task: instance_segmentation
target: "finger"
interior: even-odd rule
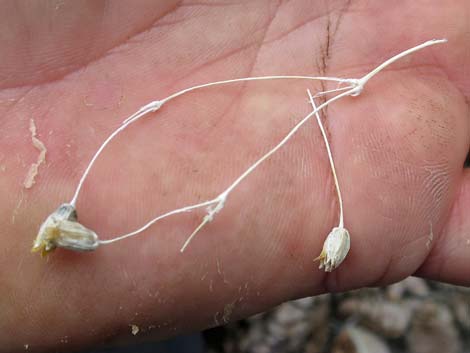
[[[450,214],[449,219],[442,232],[437,238],[432,250],[429,256],[418,272],[419,275],[432,279],[464,285],[470,285],[470,268],[469,264],[470,246],[470,217],[468,216],[470,207],[470,170],[465,168],[462,178],[461,186]]]

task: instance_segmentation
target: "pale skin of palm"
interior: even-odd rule
[[[171,2],[52,2],[0,1],[0,46],[0,116],[3,122],[0,137],[0,226],[0,342],[4,351],[24,350],[60,349],[89,346],[116,336],[130,336],[129,323],[162,338],[218,324],[265,310],[283,301],[304,296],[393,283],[411,274],[469,286],[470,221],[466,211],[470,205],[470,177],[463,164],[469,148],[470,3],[463,1],[402,1],[399,5],[364,1],[323,1]],[[429,48],[397,63],[370,81],[359,97],[349,97],[327,108],[326,122],[344,198],[345,224],[351,235],[351,251],[342,266],[327,275],[312,261],[320,252],[325,237],[338,220],[338,206],[323,140],[313,119],[287,145],[252,174],[230,195],[223,211],[201,231],[182,255],[178,249],[204,215],[202,211],[175,216],[154,226],[141,235],[83,254],[58,249],[45,260],[29,251],[41,222],[61,203],[69,200],[87,163],[100,144],[121,121],[143,105],[191,85],[237,77],[289,74],[359,77],[394,54],[432,38],[449,38],[448,44]],[[286,134],[292,126],[311,110],[305,91],[335,88],[304,81],[276,81],[212,88],[177,99],[157,113],[138,122],[110,144],[93,169],[77,202],[80,221],[104,238],[132,231],[157,214],[214,197]],[[35,186],[25,191],[23,181],[38,152],[31,143],[28,127],[34,117],[40,138],[48,148],[47,163],[40,167]]]

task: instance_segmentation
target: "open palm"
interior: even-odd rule
[[[0,105],[0,159],[1,173],[0,340],[5,351],[43,347],[81,345],[99,342],[117,334],[130,334],[129,323],[162,337],[214,325],[266,309],[288,299],[325,292],[390,283],[413,274],[455,283],[470,284],[467,254],[470,249],[470,222],[465,214],[470,201],[470,176],[462,167],[469,148],[469,99],[470,5],[467,1],[435,2],[404,1],[395,5],[362,1],[266,1],[204,2],[168,1],[92,2],[0,1]],[[344,196],[345,223],[351,234],[351,251],[342,266],[330,274],[319,271],[313,260],[319,253],[326,235],[337,221],[338,207],[321,133],[312,119],[288,144],[252,174],[231,194],[223,211],[195,239],[183,255],[178,250],[204,214],[200,211],[179,215],[156,224],[141,235],[85,254],[58,250],[45,260],[28,252],[40,224],[60,203],[69,201],[90,158],[109,133],[140,106],[194,84],[239,77],[284,74],[359,77],[392,55],[429,39],[447,37],[448,44],[426,49],[397,63],[370,81],[359,97],[348,97],[328,107],[325,118]],[[77,204],[80,221],[104,239],[134,230],[157,214],[215,197],[262,154],[270,149],[310,110],[305,89],[324,90],[332,87],[306,81],[274,81],[239,84],[203,90],[177,99],[132,126],[109,145],[87,179]],[[22,183],[38,152],[30,143],[29,119],[36,121],[38,136],[48,149],[47,163],[41,166],[34,186],[26,191]]]

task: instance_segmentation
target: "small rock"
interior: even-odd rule
[[[349,325],[348,324],[336,338],[333,344],[332,353],[391,353],[391,351],[384,340],[364,328],[356,327]]]
[[[140,330],[138,326],[134,324],[131,324],[130,326],[131,328],[131,332],[133,336],[134,334],[134,336],[138,334]]]

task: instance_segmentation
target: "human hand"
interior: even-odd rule
[[[227,3],[133,2],[13,2],[1,1],[0,110],[4,125],[0,136],[1,202],[0,342],[5,351],[40,348],[66,349],[101,342],[114,335],[130,335],[129,323],[163,337],[257,313],[288,299],[332,291],[387,284],[413,274],[455,283],[469,284],[468,250],[470,221],[464,216],[470,197],[469,175],[462,165],[469,148],[467,53],[469,46],[468,2],[421,4],[410,0],[400,6],[338,1],[329,5],[312,1]],[[287,145],[252,174],[229,198],[223,211],[200,233],[182,255],[178,250],[202,217],[202,211],[176,216],[152,227],[142,235],[84,254],[58,250],[45,261],[28,251],[41,223],[60,203],[69,200],[88,161],[105,138],[127,116],[150,101],[195,84],[230,78],[276,74],[298,74],[360,77],[388,57],[428,39],[447,37],[449,44],[427,49],[399,62],[370,81],[359,97],[349,97],[328,107],[326,120],[345,203],[345,223],[351,235],[351,250],[343,265],[329,275],[319,270],[313,261],[338,217],[338,207],[323,142],[314,121],[303,128]],[[184,96],[131,126],[104,151],[86,182],[77,204],[80,221],[104,238],[131,231],[155,215],[213,197],[284,136],[310,109],[304,89],[321,90],[322,86],[302,81],[278,81],[219,87]],[[37,153],[30,141],[28,123],[34,117],[39,137],[48,149],[47,164],[41,166],[34,187],[25,191],[22,182]]]

